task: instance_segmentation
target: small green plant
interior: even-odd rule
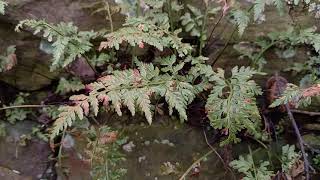
[[[254,161],[253,156],[251,150],[249,154],[244,157],[241,155],[240,155],[238,160],[233,160],[230,164],[231,167],[244,174],[245,176],[241,179],[246,180],[270,180],[273,174],[273,172],[269,170],[269,165],[271,164],[267,161],[261,161],[258,163]]]
[[[9,109],[6,109],[5,112],[5,116],[6,120],[13,124],[17,121],[21,121],[26,119],[28,114],[32,113],[31,112],[30,110],[21,108],[13,108]],[[13,107],[17,106],[18,107],[21,105],[25,104],[25,98],[30,95],[26,93],[20,93],[16,98],[13,103],[10,103],[9,107]],[[5,108],[8,107],[4,105],[3,107]]]
[[[278,170],[278,168],[273,166],[271,168],[269,160],[270,161],[273,159],[270,159],[266,161],[262,160],[258,161],[254,159],[254,157],[253,153],[249,147],[249,154],[248,154],[244,157],[245,156],[240,156],[238,160],[233,160],[230,164],[231,167],[235,169],[239,172],[244,174],[243,180],[262,180],[260,179],[268,180],[272,179],[272,178],[275,173],[273,173],[281,169],[281,172],[285,173],[286,177],[290,177],[291,176],[291,172],[294,168],[293,165],[300,159],[300,155],[296,152],[295,153],[295,149],[294,145],[287,145],[289,144],[282,146],[281,150],[282,150],[281,156],[277,159],[275,160],[280,161],[281,165]]]
[[[317,155],[312,159],[315,166],[319,169],[320,167],[320,155],[319,154]]]
[[[64,94],[72,92],[76,92],[85,88],[85,87],[82,83],[80,79],[76,78],[75,77],[69,80],[66,79],[62,77],[60,80],[56,90],[56,93],[64,95],[62,94]]]
[[[17,63],[17,58],[15,53],[16,49],[15,46],[10,46],[8,47],[7,48],[6,53],[2,55],[0,55],[0,73],[3,72],[11,70]]]
[[[120,151],[121,146],[126,142],[126,138],[120,138],[117,131],[112,131],[110,127],[106,126],[102,126],[98,128],[92,127],[87,132],[87,138],[88,144],[85,152],[88,157],[88,160],[92,168],[91,173],[93,179],[102,179],[117,180],[122,178],[126,173],[126,169],[122,168],[118,168],[121,162],[125,161],[125,156]]]
[[[282,147],[281,164],[282,171],[288,174],[290,173],[289,171],[291,170],[294,164],[295,163],[300,159],[300,155],[296,152],[295,151],[295,146],[293,145],[288,145],[288,144]]]

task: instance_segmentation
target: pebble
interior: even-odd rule
[[[132,152],[134,147],[135,147],[135,143],[134,145],[133,141],[130,141],[130,142],[124,145],[122,146],[124,147],[122,147],[124,151],[128,152]]]
[[[139,157],[138,158],[138,162],[140,163],[145,160],[146,160],[146,156],[141,156]]]

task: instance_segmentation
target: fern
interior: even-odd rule
[[[22,121],[26,119],[28,114],[32,113],[31,112],[30,110],[22,108],[16,108],[12,109],[6,109],[5,112],[5,119],[9,122],[13,124],[17,121]],[[17,106],[25,104],[25,98],[30,95],[26,93],[20,93],[13,102],[9,104],[9,108],[11,106]],[[4,105],[3,107],[8,107]]]
[[[179,30],[172,32],[169,31],[169,27],[161,26],[157,26],[143,18],[131,18],[127,20],[125,25],[124,23],[124,27],[112,33],[106,35],[105,38],[108,40],[101,42],[100,49],[111,48],[115,48],[117,51],[123,42],[127,42],[132,46],[139,46],[140,48],[144,48],[144,43],[151,45],[155,47],[161,51],[165,48],[172,48],[176,50],[180,56],[187,55],[191,50],[191,45],[181,42],[181,38],[177,37],[180,32]]]
[[[240,156],[238,160],[233,160],[230,164],[231,168],[232,167],[241,173],[242,173],[246,176],[241,179],[245,180],[270,180],[273,174],[273,172],[267,169],[270,164],[268,161],[264,161],[259,163],[259,165],[256,165],[253,159],[252,152],[244,157],[242,156]]]
[[[15,53],[16,49],[15,46],[9,46],[7,49],[5,54],[4,55],[0,55],[0,73],[3,72],[11,70],[17,63],[17,58]]]
[[[123,106],[128,108],[132,115],[134,116],[137,109],[143,112],[147,120],[151,125],[152,121],[152,112],[151,97],[164,97],[169,106],[169,112],[171,116],[175,109],[178,113],[182,121],[187,120],[187,116],[186,111],[187,105],[191,103],[195,96],[196,91],[192,85],[186,82],[180,81],[176,77],[177,72],[183,67],[179,64],[173,65],[175,62],[175,58],[172,58],[172,62],[168,65],[165,60],[162,65],[164,69],[167,69],[166,73],[160,73],[159,68],[155,67],[151,64],[136,62],[138,69],[132,69],[120,71],[116,71],[111,75],[105,76],[100,78],[95,82],[86,86],[91,90],[89,95],[79,95],[71,96],[70,100],[74,102],[74,106],[65,106],[61,107],[59,117],[54,124],[54,128],[52,132],[52,138],[59,134],[60,131],[65,129],[78,119],[82,120],[84,116],[88,115],[90,107],[93,111],[94,115],[98,115],[99,103],[103,104],[107,108],[112,107],[120,117],[122,113],[121,109]]]
[[[247,27],[249,25],[250,19],[249,14],[247,12],[240,10],[234,10],[230,12],[230,13],[233,18],[234,25],[235,24],[236,24],[238,28],[238,32],[240,36],[244,33],[244,31]]]
[[[278,10],[281,15],[283,11],[284,4],[283,0],[257,0],[255,1],[254,2],[254,8],[253,6],[254,12],[254,20],[257,21],[263,14],[265,10],[266,5],[274,4]]]
[[[8,4],[6,1],[0,0],[0,14],[4,15],[5,13],[5,8]]]
[[[60,78],[60,80],[56,90],[56,93],[63,94],[65,94],[71,92],[75,92],[85,88],[85,87],[82,83],[80,79],[76,78],[72,78],[71,80],[67,80],[64,78]]]
[[[90,130],[86,131],[85,132],[87,142],[88,142],[84,153],[88,156],[88,161],[93,168],[91,170],[91,174],[93,179],[104,179],[117,180],[122,179],[127,169],[119,168],[119,164],[125,160],[125,156],[120,150],[121,146],[127,142],[126,138],[120,137],[119,133],[115,131],[112,131],[110,127],[106,126],[103,126],[98,128],[91,127]]]
[[[295,152],[295,146],[293,145],[288,145],[288,144],[282,147],[281,163],[282,171],[288,174],[294,164],[300,157],[300,155],[299,154]]]
[[[42,20],[39,21],[35,20],[22,20],[16,27],[16,31],[20,31],[24,26],[34,29],[34,34],[40,33],[42,30],[43,34],[43,37],[47,39],[50,42],[52,42],[53,52],[52,51],[53,57],[51,68],[52,71],[58,68],[64,68],[72,62],[78,57],[82,56],[87,52],[91,50],[92,46],[90,40],[97,34],[91,31],[78,31],[78,28],[71,23],[66,23],[62,22],[56,25],[50,24]]]
[[[248,132],[258,137],[259,135],[260,121],[261,121],[258,109],[256,105],[254,96],[261,94],[261,90],[254,81],[249,79],[255,74],[261,74],[253,69],[242,67],[240,68],[236,67],[232,69],[232,74],[230,78],[225,78],[224,71],[225,70],[219,69],[217,75],[212,77],[211,80],[215,83],[211,92],[207,100],[206,107],[208,113],[208,117],[211,123],[214,128],[223,129],[228,136],[221,144],[222,145],[233,142],[235,143],[241,141],[235,136],[238,132],[244,129],[248,129]]]
[[[303,106],[307,106],[311,104],[311,98],[314,96],[319,96],[320,94],[320,85],[318,84],[311,86],[312,87],[302,89],[297,86],[293,84],[288,84],[286,88],[286,89],[281,96],[272,103],[269,107],[273,108],[279,106],[283,104],[287,104],[289,103],[298,107],[301,105]]]

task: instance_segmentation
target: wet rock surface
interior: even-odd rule
[[[49,156],[51,153],[48,143],[31,136],[31,139],[24,139],[27,135],[31,134],[32,129],[35,125],[35,123],[27,121],[20,122],[13,126],[9,124],[6,124],[6,136],[0,138],[0,180],[13,179],[22,180],[35,179],[39,179],[48,175],[47,173],[53,173],[47,170],[50,169],[49,162]]]

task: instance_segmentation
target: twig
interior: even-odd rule
[[[224,52],[228,46],[232,38],[237,30],[237,28],[234,28],[234,29],[230,36],[225,44],[223,48],[218,55],[214,60],[212,64],[211,63],[212,66],[217,62]]]
[[[313,112],[301,110],[293,109],[291,109],[291,112],[295,113],[304,114],[311,116],[320,116],[320,112]]]
[[[211,31],[210,35],[208,39],[208,41],[210,41],[213,35],[213,33],[218,25],[220,24],[220,22],[224,16],[222,12],[218,20],[215,24]]]
[[[211,150],[202,156],[192,164],[189,166],[189,167],[179,179],[180,180],[184,180],[185,178],[188,174],[193,168],[195,165],[199,163],[209,155],[215,151],[211,149]]]
[[[1,108],[0,107],[0,111],[9,109],[20,108],[37,108],[42,107],[55,106],[53,105],[17,105],[15,106],[9,106]]]
[[[293,127],[298,140],[304,161],[304,168],[306,176],[306,180],[310,180],[309,167],[309,162],[307,158],[306,152],[305,152],[303,140],[297,125],[292,113],[288,104],[285,104],[285,107],[288,115]]]

